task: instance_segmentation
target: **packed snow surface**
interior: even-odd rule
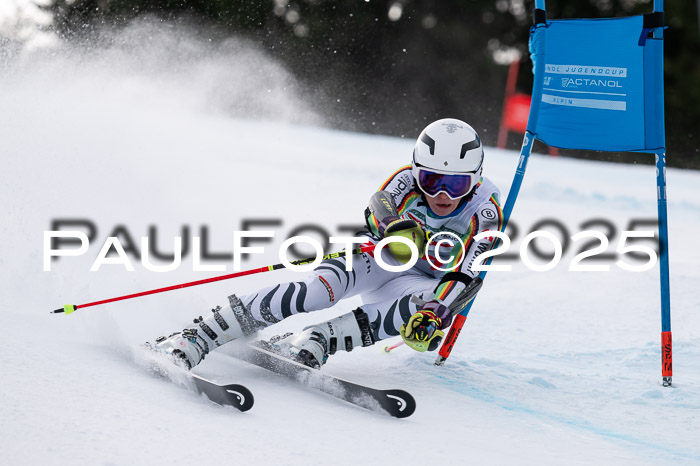
[[[659,266],[644,272],[625,272],[609,257],[610,272],[571,272],[567,268],[583,243],[570,241],[560,264],[548,272],[531,271],[518,258],[506,261],[514,270],[489,274],[454,351],[444,367],[434,367],[435,353],[419,354],[403,346],[386,355],[382,349],[396,339],[331,357],[324,372],[379,388],[401,388],[412,392],[419,406],[412,417],[400,420],[352,406],[234,359],[236,348],[220,348],[194,371],[219,381],[244,384],[255,393],[256,406],[246,414],[216,405],[189,390],[186,374],[175,375],[176,384],[153,376],[139,365],[138,345],[183,328],[192,319],[226,303],[229,293],[246,294],[271,283],[299,279],[294,272],[278,271],[50,316],[52,309],[214,276],[224,272],[194,272],[191,251],[175,271],[159,273],[145,270],[136,256],[128,255],[136,271],[111,263],[89,272],[107,237],[114,233],[139,252],[141,237],[150,235],[160,252],[172,252],[174,236],[207,236],[209,253],[231,254],[234,230],[275,230],[273,242],[252,244],[266,248],[243,262],[244,269],[278,263],[278,245],[297,228],[311,223],[338,237],[349,235],[341,226],[362,225],[364,208],[372,192],[396,169],[410,162],[414,135],[401,139],[333,131],[313,126],[319,119],[311,113],[292,125],[275,119],[272,111],[250,120],[235,103],[256,89],[249,80],[241,91],[234,81],[205,82],[207,76],[222,76],[222,69],[197,61],[191,83],[181,69],[156,80],[145,58],[143,70],[113,49],[94,64],[87,59],[70,65],[57,61],[11,70],[0,77],[2,153],[0,275],[2,286],[2,382],[0,386],[0,446],[5,464],[281,464],[394,465],[416,462],[435,464],[609,464],[700,463],[700,311],[697,233],[700,229],[700,173],[669,169],[668,184],[674,362],[674,388],[661,388]],[[656,219],[655,167],[603,163],[533,155],[512,219],[511,252],[518,252],[522,238],[542,220],[557,220],[564,228],[541,226],[563,239],[585,229],[598,229],[610,236],[609,254],[631,221]],[[97,229],[86,255],[53,259],[50,272],[44,271],[44,234],[56,219],[89,220]],[[486,148],[485,172],[506,196],[518,159],[517,153]],[[299,329],[355,308],[361,301],[355,297],[326,311],[293,317],[262,333],[262,337]],[[278,81],[266,108],[280,107],[280,115],[309,111]],[[228,97],[234,111],[200,104],[207,83],[211,89],[232,85],[230,94],[205,94],[207,103]],[[244,220],[280,220],[276,226],[244,225]],[[230,258],[203,261],[233,270]],[[110,59],[131,66],[128,70],[110,68]],[[478,115],[453,115],[478,125]],[[323,230],[300,232],[320,239]],[[540,250],[552,249],[546,241],[538,240]]]

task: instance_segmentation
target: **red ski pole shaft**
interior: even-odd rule
[[[78,309],[100,305],[118,301],[180,289],[239,277],[249,275],[286,268],[282,263],[258,268],[210,278],[160,288],[141,292],[88,303],[76,305],[65,305],[61,308],[51,311],[53,314],[62,313],[69,314]],[[370,251],[376,246],[373,244],[368,244],[356,249],[352,250],[352,254],[359,254]],[[343,251],[324,255],[323,260],[340,257],[347,255],[347,251]],[[301,265],[313,262],[316,258],[307,258],[290,262],[294,265]]]

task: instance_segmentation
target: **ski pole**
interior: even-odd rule
[[[141,292],[98,301],[78,305],[70,304],[65,305],[61,308],[49,312],[55,314],[62,313],[69,314],[79,309],[85,308],[128,299],[189,287],[230,279],[243,276],[251,275],[286,268],[282,263],[277,264],[215,277],[170,286]],[[359,254],[369,252],[374,249],[375,244],[367,244],[352,250],[351,254]],[[334,258],[343,257],[347,255],[347,251],[342,251],[323,255],[322,260]],[[293,265],[302,265],[311,263],[317,258],[307,258],[289,262]]]
[[[462,302],[456,302],[451,305],[451,309],[454,313],[453,306],[457,309],[465,308],[462,311],[456,314],[453,322],[450,327],[449,331],[443,342],[436,359],[435,364],[439,366],[444,364],[452,349],[466,320],[469,311],[476,296],[483,284],[483,278],[486,272],[482,272],[479,276],[472,280],[465,290],[465,295]],[[489,264],[493,257],[489,257],[487,264]]]

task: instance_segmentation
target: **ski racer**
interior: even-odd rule
[[[420,352],[437,348],[454,315],[462,311],[478,290],[477,273],[470,268],[476,257],[493,246],[493,236],[475,242],[474,237],[481,232],[500,230],[502,219],[498,188],[482,174],[484,155],[481,139],[470,125],[457,119],[441,119],[430,124],[421,132],[414,149],[412,163],[394,172],[372,197],[365,212],[368,240],[375,243],[386,237],[401,236],[415,243],[422,256],[413,267],[403,272],[392,272],[380,267],[371,253],[365,253],[354,259],[352,271],[346,271],[346,257],[327,259],[302,281],[276,284],[240,298],[232,294],[225,306],[216,308],[205,318],[200,317],[182,331],[156,340],[154,348],[171,356],[187,368],[195,367],[212,350],[235,339],[250,335],[295,314],[326,309],[351,296],[360,295],[365,304],[346,314],[306,328],[302,332],[273,338],[268,345],[286,356],[312,367],[321,367],[334,352],[373,344],[385,338],[400,335],[408,346]],[[406,264],[410,258],[410,248],[399,242],[392,242],[381,251],[383,261],[392,265]]]

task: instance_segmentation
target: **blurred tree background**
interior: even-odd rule
[[[495,145],[501,113],[508,62],[519,55],[522,62],[518,90],[528,93],[532,84],[527,42],[535,0],[53,0],[44,8],[53,15],[52,28],[65,40],[84,41],[100,25],[121,26],[141,15],[155,16],[165,20],[194,22],[222,40],[228,35],[248,38],[260,45],[303,83],[309,100],[324,116],[329,127],[413,138],[433,119],[449,116],[465,119],[475,127],[487,145]],[[698,26],[698,4],[692,0],[665,1],[667,31],[665,37],[666,119],[668,162],[670,166],[700,169],[700,30]],[[547,0],[549,18],[603,17],[626,16],[651,12],[652,0]],[[653,158],[625,154],[563,151],[563,155],[617,161],[653,162]],[[521,137],[511,134],[509,148],[519,148]]]

